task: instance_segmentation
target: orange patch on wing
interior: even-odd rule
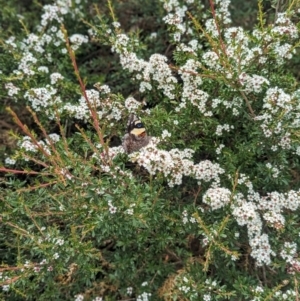
[[[146,135],[146,131],[145,131],[137,136],[141,137],[145,137]]]

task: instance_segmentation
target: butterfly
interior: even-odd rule
[[[144,125],[135,114],[130,114],[128,119],[127,126],[127,132],[124,136],[122,140],[122,145],[126,153],[130,154],[131,153],[137,151],[148,144],[150,142],[151,138],[152,137],[148,136],[145,128]]]

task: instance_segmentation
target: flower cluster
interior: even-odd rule
[[[277,229],[279,229],[283,227],[285,223],[285,219],[283,215],[277,212],[267,211],[269,212],[267,212],[263,214],[263,218],[268,224],[269,225]]]
[[[261,235],[257,235],[249,239],[249,243],[251,248],[251,256],[257,260],[257,265],[261,266],[261,265],[265,264],[269,265],[271,263],[271,259],[270,257],[271,255],[275,256],[275,255],[274,251],[270,248],[269,238],[267,234],[263,234]]]
[[[286,114],[288,114],[292,109],[293,108],[291,102],[291,96],[287,94],[281,89],[277,87],[275,87],[267,90],[265,95],[263,108],[267,110],[272,114],[273,114],[277,113],[280,109],[284,109]]]
[[[79,104],[74,105],[70,103],[66,103],[61,110],[62,111],[66,111],[69,115],[73,116],[77,119],[81,120],[86,121],[90,119],[91,113],[89,109],[88,104],[85,98],[85,97],[82,96],[79,100],[78,102]],[[101,105],[100,104],[100,94],[97,90],[91,89],[92,90],[87,90],[86,93],[89,103],[90,103],[92,108],[96,108]]]
[[[173,149],[169,151],[161,150],[156,147],[154,138],[150,143],[139,151],[130,155],[132,161],[136,162],[145,168],[149,173],[153,175],[161,172],[167,180],[170,187],[181,184],[183,176],[189,176],[198,180],[199,185],[201,181],[219,183],[219,175],[225,171],[220,168],[218,164],[214,164],[207,160],[201,162],[195,165],[191,159],[194,152],[188,148],[182,151],[178,149]]]
[[[48,140],[46,137],[45,141],[41,140],[35,142],[28,136],[24,136],[19,142],[19,146],[21,150],[25,151],[25,154],[24,154],[20,157],[26,161],[28,161],[27,153],[29,156],[33,153],[37,153],[38,152],[44,155],[50,155],[51,153],[51,147],[50,149],[51,144],[54,144],[60,141],[60,137],[58,134],[54,133],[51,134],[48,134]],[[14,164],[15,160],[13,159],[14,163],[10,160],[8,158],[7,162],[8,161],[7,163]]]
[[[31,105],[34,110],[38,112],[54,105],[61,102],[60,96],[56,96],[57,90],[50,86],[47,87],[41,88],[33,88],[26,92],[24,96],[27,99],[31,102]]]
[[[183,224],[187,224],[189,222],[193,224],[196,223],[196,219],[194,217],[190,217],[188,214],[187,210],[184,210],[182,213],[182,220]]]
[[[295,272],[299,273],[300,271],[300,260],[298,259],[297,258],[297,244],[295,243],[285,242],[284,246],[281,252],[280,251],[280,256],[287,262],[288,266],[288,273],[293,274],[295,274]]]
[[[136,113],[137,111],[141,106],[147,104],[144,102],[140,102],[138,101],[134,98],[130,96],[131,97],[126,98],[125,101],[125,108],[129,111],[127,112]]]
[[[187,27],[184,23],[184,19],[188,8],[184,5],[180,5],[179,1],[165,1],[163,7],[164,5],[164,8],[168,13],[163,19],[164,22],[174,28],[173,31],[174,31],[173,36],[174,40],[178,42],[181,40],[181,36],[187,31]]]
[[[181,294],[188,298],[190,300],[197,300],[199,296],[199,294],[197,291],[195,282],[193,278],[188,275],[190,274],[185,273],[181,273],[183,274],[179,274],[175,279],[176,279],[176,286]]]
[[[293,141],[291,136],[300,128],[299,118],[300,114],[300,108],[298,104],[299,98],[299,94],[297,90],[293,95],[286,94],[281,88],[275,87],[268,89],[263,100],[263,109],[260,115],[255,116],[255,120],[259,122],[261,128],[263,133],[266,138],[272,138],[273,145],[271,149],[276,152],[279,148],[284,149],[291,149],[294,144],[297,148],[299,144],[298,141]],[[287,128],[286,124],[293,124]]]
[[[232,213],[235,218],[237,222],[240,226],[246,225],[248,230],[249,242],[252,249],[251,254],[253,258],[255,258],[258,265],[270,264],[271,260],[270,256],[273,252],[269,244],[268,237],[266,234],[261,234],[262,228],[262,221],[260,216],[258,212],[256,204],[250,201],[247,202],[242,195],[236,195],[235,197],[236,203],[232,207]]]
[[[278,290],[280,291],[276,291],[274,295],[277,300],[295,300],[296,296],[297,296],[297,292],[294,290],[289,289],[289,290],[284,291]]]
[[[84,43],[88,43],[88,37],[80,34],[74,34],[69,38],[72,45],[72,49],[75,51],[76,50]]]
[[[161,137],[162,140],[164,140],[168,137],[171,137],[171,133],[167,130],[163,130]]]
[[[230,126],[229,124],[225,124],[223,125],[218,125],[216,129],[216,135],[218,136],[222,136],[222,131],[224,131],[228,132],[232,129],[234,129],[234,126],[232,125]]]
[[[201,181],[205,182],[209,182],[212,181],[213,185],[213,186],[217,186],[220,181],[220,175],[224,174],[225,170],[224,169],[220,167],[220,165],[216,163],[212,163],[212,162],[208,160],[204,160],[192,166],[191,174],[193,175],[196,180],[198,180],[198,184],[200,185]]]
[[[178,72],[181,76],[183,83],[182,95],[181,102],[178,107],[175,108],[176,111],[180,111],[181,109],[185,108],[187,103],[191,103],[194,106],[198,108],[201,113],[208,116],[212,114],[210,111],[207,111],[207,103],[209,96],[205,91],[198,88],[202,84],[202,80],[198,73],[197,68],[200,68],[200,63],[190,58],[179,70]]]
[[[140,91],[144,92],[152,89],[151,81],[153,81],[157,84],[157,88],[161,90],[169,99],[175,99],[174,91],[176,82],[177,84],[177,79],[172,75],[172,71],[169,67],[167,63],[167,59],[165,56],[158,54],[154,54],[149,58],[149,62],[142,59],[139,59],[135,53],[128,51],[129,44],[130,40],[125,34],[118,34],[112,38],[111,37],[113,45],[112,50],[116,52],[120,55],[120,60],[122,67],[132,73],[135,73],[135,77],[140,83]]]
[[[37,152],[37,146],[31,142],[31,138],[29,136],[25,136],[25,138],[24,136],[21,143],[20,141],[20,148],[25,150],[27,152]]]
[[[16,161],[15,159],[10,157],[6,157],[4,163],[5,161],[5,165],[13,165],[17,162]]]
[[[244,86],[245,90],[246,93],[250,93],[252,92],[257,93],[261,92],[263,88],[265,85],[269,85],[269,81],[265,78],[261,76],[253,74],[251,75],[249,75],[243,72],[239,76],[240,83]]]
[[[214,210],[221,208],[230,203],[230,199],[231,193],[227,188],[211,188],[207,190],[203,196],[203,202],[207,204]]]
[[[69,115],[73,115],[77,119],[87,122],[91,118],[91,114],[90,109],[96,110],[99,119],[112,120],[120,120],[125,109],[131,112],[136,112],[145,103],[139,102],[132,97],[128,97],[125,101],[125,103],[115,98],[106,95],[102,97],[100,92],[106,92],[104,94],[109,91],[109,87],[105,86],[99,91],[94,89],[86,90],[86,94],[88,101],[83,96],[79,99],[78,104],[67,103],[59,110],[62,112],[66,111]],[[111,126],[115,125],[112,122],[110,125]]]
[[[9,92],[7,92],[10,97],[11,95],[11,97],[18,94],[20,90],[20,88],[16,87],[13,83],[9,82],[11,83],[6,83],[5,85],[5,89]]]
[[[137,296],[136,301],[149,301],[151,297],[152,294],[151,293],[143,292],[142,294]]]
[[[275,192],[268,193],[266,197],[261,197],[257,205],[258,209],[266,211],[267,210],[279,213],[283,211],[283,209],[286,209],[294,211],[298,209],[300,205],[300,191],[291,190],[286,193],[279,193],[275,191]]]
[[[14,55],[15,58],[18,57],[18,64],[16,68],[12,73],[16,79],[26,81],[33,77],[39,73],[49,73],[49,68],[53,69],[53,56],[58,57],[67,53],[64,34],[60,28],[60,24],[64,24],[64,18],[69,17],[76,19],[83,15],[81,0],[76,0],[76,7],[73,6],[72,1],[65,1],[57,0],[51,5],[44,5],[40,23],[37,29],[40,33],[38,34],[32,33],[28,33],[26,37],[19,43],[15,43],[16,38],[12,36],[5,41],[10,52],[15,53],[19,52],[22,56]],[[30,103],[32,108],[37,112],[44,111],[49,118],[53,119],[54,114],[51,108],[61,102],[61,97],[57,95],[57,91],[52,86],[48,85],[41,86],[37,83],[36,88],[27,89],[24,96]],[[27,84],[14,83],[10,82],[5,85],[9,96],[17,96]],[[72,46],[78,48],[80,44],[87,42],[87,38],[78,34],[74,34],[70,39]],[[50,75],[49,83],[52,85],[56,84],[58,80],[62,80],[64,76],[55,72]],[[57,50],[53,54],[53,49]]]
[[[298,38],[298,32],[297,28],[288,17],[286,12],[282,13],[278,13],[276,22],[275,23],[275,27],[270,31],[274,34],[280,36],[286,36],[294,39]]]
[[[156,147],[153,140],[148,145],[140,150],[140,152],[131,154],[130,156],[132,160],[137,162],[137,163],[145,168],[149,173],[153,175],[158,173],[162,173],[167,178],[169,186],[180,185],[182,182],[182,178],[185,174],[185,176],[190,175],[193,163],[190,159],[193,153],[191,149],[186,149],[182,151],[175,149],[168,151],[161,150]]]
[[[230,24],[231,22],[230,14],[229,10],[230,0],[216,0],[214,2],[216,6],[215,10],[216,16],[220,21],[221,19],[222,24]]]
[[[269,163],[267,163],[266,166],[270,171],[272,173],[272,177],[275,178],[277,178],[279,174],[280,170],[278,167],[274,166],[273,166]]]
[[[117,211],[117,207],[113,205],[111,200],[109,200],[108,203],[109,208],[109,212],[112,214],[115,214]]]
[[[52,73],[50,76],[52,86],[53,85],[57,83],[58,81],[63,79],[64,78],[60,73],[54,72],[56,73]]]
[[[285,242],[284,245],[284,247],[280,254],[280,256],[288,262],[292,262],[297,254],[297,247],[296,243]]]
[[[262,233],[263,225],[263,220],[267,222],[267,225],[276,229],[279,229],[283,227],[285,223],[285,219],[283,215],[283,210],[288,209],[294,211],[300,206],[300,192],[291,190],[286,193],[271,192],[265,196],[261,196],[256,192],[254,191],[251,183],[244,174],[240,176],[239,183],[240,185],[245,184],[248,188],[248,194],[245,199],[243,193],[237,193],[234,197],[235,202],[232,206],[232,213],[239,225],[246,225],[248,230],[249,242],[252,249],[251,255],[256,259],[258,265],[267,264],[271,264],[271,255],[275,256],[276,255],[272,250],[269,243],[268,234]]]

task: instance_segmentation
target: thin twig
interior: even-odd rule
[[[108,150],[107,146],[104,141],[102,130],[100,126],[96,110],[93,108],[89,99],[86,92],[85,86],[81,78],[76,60],[74,51],[72,49],[68,38],[67,31],[64,26],[63,24],[61,28],[64,34],[66,43],[66,46],[68,50],[69,54],[74,70],[76,76],[80,86],[81,92],[86,101],[88,107],[92,117],[93,123],[93,125],[96,131],[99,138],[100,142],[106,153],[108,156]]]

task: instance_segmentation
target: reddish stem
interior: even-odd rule
[[[2,167],[0,167],[0,172],[3,172],[17,174],[28,174],[37,175],[41,173],[39,172],[32,171],[18,170],[10,169]]]
[[[224,43],[222,39],[221,33],[217,20],[215,11],[214,7],[214,3],[213,0],[209,0],[210,4],[211,11],[213,16],[213,18],[215,21],[215,22],[219,36],[219,38],[221,46],[222,49],[224,54],[226,55],[226,48]]]
[[[72,63],[75,73],[76,76],[79,83],[82,94],[83,95],[85,99],[89,109],[92,116],[94,128],[96,129],[100,142],[104,149],[108,155],[108,151],[104,141],[103,135],[99,124],[98,117],[95,110],[93,109],[91,104],[86,93],[85,85],[84,84],[80,76],[79,70],[77,64],[74,51],[72,50],[67,34],[67,32],[64,26],[62,24],[62,31],[64,32],[66,44]]]

